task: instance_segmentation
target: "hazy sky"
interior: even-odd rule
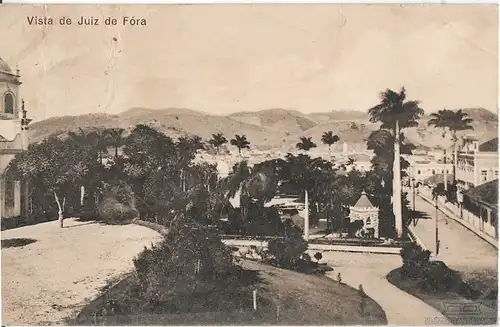
[[[62,6],[2,5],[0,12],[0,56],[13,68],[18,64],[24,81],[23,94],[30,114],[37,119],[66,114],[80,114],[94,112],[116,113],[135,106],[155,108],[184,107],[224,115],[236,111],[275,108],[289,108],[307,112],[349,109],[365,111],[378,102],[378,94],[384,89],[406,87],[409,98],[421,100],[423,108],[427,111],[458,107],[483,107],[496,112],[498,83],[498,17],[496,5],[264,5]],[[31,15],[49,16],[58,20],[62,15],[78,20],[81,15],[99,17],[101,25],[106,16],[116,17],[131,16],[147,18],[147,27],[68,26],[29,26],[26,17]]]

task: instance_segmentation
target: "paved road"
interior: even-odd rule
[[[341,272],[342,281],[348,285],[357,289],[361,283],[364,291],[383,308],[386,314],[389,325],[427,325],[431,321],[447,322],[447,319],[437,310],[389,283],[386,279],[386,275],[392,270],[401,266],[401,257],[396,255],[382,254],[350,253],[340,252],[323,252],[323,257],[322,262],[326,262],[335,269],[333,272],[327,274],[328,277],[337,280],[337,274]]]
[[[452,219],[442,212],[438,210],[437,216],[440,245],[439,253],[435,258],[444,262],[449,266],[462,271],[468,271],[478,269],[489,269],[497,271],[498,255],[498,250],[468,229]],[[417,196],[415,204],[416,210],[422,211],[428,214],[428,219],[419,219],[413,229],[418,236],[430,251],[435,252],[435,240],[436,210],[432,204]]]

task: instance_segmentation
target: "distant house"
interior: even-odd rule
[[[484,183],[476,187],[469,188],[468,190],[463,193],[463,208],[480,218],[475,227],[480,231],[485,233],[497,239],[498,239],[498,179]]]
[[[439,177],[430,178],[436,175],[441,175],[441,179],[443,179],[443,173],[451,174],[453,167],[452,163],[445,163],[434,160],[416,160],[414,158],[409,160],[410,162],[410,166],[408,169],[408,175],[416,179],[417,181],[424,182],[427,180],[429,182]],[[452,175],[448,175],[451,177],[447,181],[451,182],[452,178]]]

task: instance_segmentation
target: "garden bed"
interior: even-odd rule
[[[456,325],[496,325],[497,321],[497,300],[482,298],[478,291],[472,290],[472,295],[465,296],[463,293],[464,286],[460,280],[450,291],[424,292],[419,286],[419,281],[408,278],[402,278],[401,272],[403,268],[397,268],[390,272],[387,276],[388,281],[400,289],[420,299],[440,312],[452,323]],[[429,321],[429,324],[437,324],[438,322]]]
[[[363,312],[360,311],[361,298],[357,290],[324,277],[308,275],[273,267],[256,262],[244,261],[241,268],[229,279],[216,282],[208,286],[203,284],[203,292],[182,295],[183,301],[153,305],[142,300],[136,295],[137,279],[132,275],[107,291],[100,297],[86,306],[71,325],[166,325],[170,324],[181,325],[336,325],[378,325],[387,324],[385,313],[379,305],[370,298],[365,298]],[[253,290],[257,290],[257,310],[253,310]],[[177,289],[184,289],[181,284]]]

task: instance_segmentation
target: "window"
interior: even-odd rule
[[[369,216],[366,221],[366,224],[369,225],[371,224],[371,219]]]
[[[499,177],[498,176],[498,170],[495,170],[495,176]]]
[[[435,174],[435,169],[432,169],[432,174]]]
[[[417,170],[417,174],[420,175],[421,174],[421,170]]]
[[[486,170],[482,170],[481,173],[481,180],[483,181],[487,181],[487,172]]]
[[[8,93],[4,95],[4,112],[8,114],[13,114],[14,112],[14,98],[12,94]]]

